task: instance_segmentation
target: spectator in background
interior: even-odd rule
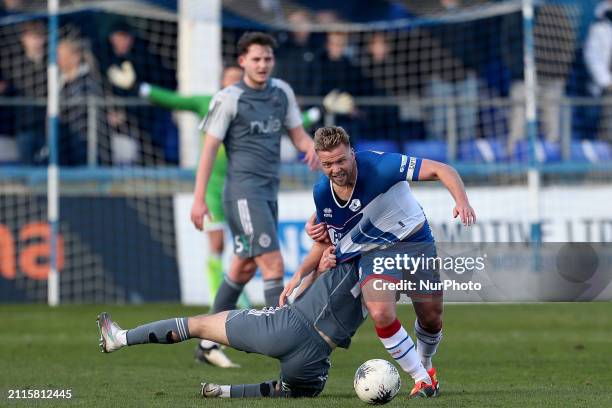
[[[370,95],[375,96],[395,96],[399,95],[398,83],[406,78],[400,78],[400,70],[405,69],[398,62],[387,33],[383,32],[374,32],[367,35],[363,54],[361,58],[361,66],[364,76],[370,84]],[[400,117],[397,101],[384,99],[389,104],[367,107],[367,117],[363,124],[363,133],[375,136],[374,137],[400,140]]]
[[[559,141],[560,135],[560,101],[564,96],[567,77],[573,60],[576,40],[576,33],[572,23],[567,14],[563,5],[545,4],[536,8],[535,12],[534,35],[534,48],[537,77],[538,112],[543,133],[546,139],[550,141]],[[517,12],[504,17],[501,30],[502,35],[501,44],[502,57],[510,72],[511,79],[510,94],[512,105],[508,123],[509,132],[508,143],[508,150],[511,155],[514,151],[518,140],[525,138],[526,132],[524,65],[522,17],[521,13]]]
[[[357,108],[354,102],[353,96],[370,96],[374,94],[374,88],[371,81],[361,74],[361,68],[352,62],[346,54],[348,46],[349,36],[348,32],[328,32],[324,49],[318,53],[313,65],[315,70],[314,78],[315,82],[314,89],[316,95],[324,95],[323,104],[327,112],[336,115],[335,121],[338,125],[351,130],[355,135],[363,134],[363,120],[367,115],[367,107]]]
[[[127,23],[120,22],[113,25],[111,29],[108,37],[111,48],[109,59],[106,63],[105,70],[106,78],[112,89],[113,94],[117,96],[135,96],[143,76],[147,75],[147,67],[144,59],[140,56],[136,55],[135,44],[135,38],[132,29]],[[150,69],[154,67],[148,67]]]
[[[19,36],[20,49],[17,54],[11,54],[2,57],[4,70],[3,77],[8,83],[14,96],[28,99],[26,104],[15,108],[15,125],[16,140],[20,163],[26,165],[35,165],[44,164],[48,156],[46,145],[46,109],[44,104],[38,105],[36,99],[43,102],[47,94],[47,65],[46,42],[46,31],[44,23],[40,21],[30,21],[23,24]]]
[[[107,83],[113,96],[122,97],[138,97],[138,89],[141,82],[156,83],[169,88],[176,88],[176,83],[174,74],[166,68],[163,61],[150,53],[145,43],[135,36],[133,29],[126,22],[118,22],[112,26],[108,38],[111,50],[102,65]],[[153,131],[160,127],[165,127],[159,122],[166,121],[171,121],[171,115],[158,108],[143,106],[115,106],[108,112],[108,122],[114,133],[111,142],[113,162],[125,164],[161,164],[165,163],[163,150],[165,134],[158,134]],[[138,152],[137,157],[122,157],[120,151],[124,145],[130,145],[129,150],[136,148]]]
[[[17,154],[17,150],[14,135],[14,110],[12,106],[8,105],[0,104],[0,162],[14,162],[18,160]],[[10,97],[10,87],[9,82],[3,79],[0,74],[0,98]]]
[[[427,96],[435,100],[426,124],[428,136],[438,140],[446,139],[450,130],[447,111],[449,102],[454,104],[457,136],[459,140],[473,139],[476,135],[476,130],[478,114],[478,80],[477,76],[478,62],[478,22],[444,23],[435,25],[430,28],[433,48],[439,47],[439,62],[432,65],[426,91]],[[440,4],[446,14],[452,14],[460,10],[460,0],[440,0]]]
[[[91,60],[91,56],[88,51],[82,49],[82,42],[75,39],[65,39],[58,42],[57,55],[57,61],[60,72],[60,98],[62,102],[60,114],[60,142],[59,159],[60,165],[85,165],[87,161],[87,147],[88,109],[86,97],[102,97],[102,90],[100,84],[95,77]]]
[[[326,39],[325,48],[318,53],[314,66],[316,71],[315,74],[316,85],[315,83],[316,94],[321,95],[326,95],[335,90],[348,93],[351,95],[372,95],[372,89],[371,82],[364,79],[360,72],[359,67],[352,62],[347,55],[349,36],[348,32],[329,32]]]
[[[588,89],[591,95],[595,97],[603,97],[607,99],[612,97],[612,1],[607,0],[598,5],[595,11],[596,21],[591,25],[585,45],[584,53],[585,63],[591,78]],[[611,102],[604,102],[598,134],[599,138],[612,142],[612,107]]]
[[[336,24],[340,22],[340,20],[337,14],[334,10],[329,9],[319,10],[321,11],[316,12],[315,16],[315,20],[317,24],[324,26],[328,25]]]
[[[312,64],[315,56],[316,48],[311,32],[311,26],[312,20],[309,12],[304,9],[299,9],[290,13],[287,18],[287,21],[292,30],[288,34],[285,40],[281,42],[276,62],[276,76],[292,84],[294,91],[297,95],[313,95],[312,82]]]
[[[391,46],[384,32],[375,32],[368,35],[365,46],[365,53],[361,59],[361,65],[365,75],[371,80],[378,93],[383,93],[387,95],[398,95],[397,83],[399,77],[397,71],[402,68],[397,63],[395,56],[392,52]]]
[[[31,1],[27,2],[23,0],[2,0],[0,3],[0,17],[8,15],[17,14],[21,13],[27,10],[28,7],[31,7]]]
[[[262,14],[266,15],[272,21],[276,24],[282,24],[284,21],[284,14],[283,16],[281,1],[279,0],[259,0],[258,2],[259,10]]]
[[[14,96],[14,90],[12,85],[10,79],[14,74],[11,70],[16,59],[15,48],[19,49],[20,37],[19,31],[23,26],[15,24],[6,24],[0,26],[0,38],[2,38],[3,45],[0,49],[0,98],[6,98]],[[19,160],[17,152],[17,147],[15,137],[15,112],[14,105],[10,102],[0,104],[0,162],[16,162]],[[0,0],[0,18],[22,12],[22,7],[21,0]]]
[[[327,40],[327,32],[332,30],[333,26],[341,23],[340,19],[335,11],[330,9],[323,9],[318,11],[314,12],[314,23],[318,26],[319,30],[316,31],[311,34],[313,42],[317,51],[319,51],[324,48]],[[349,50],[347,48],[345,51],[348,57]],[[323,29],[324,31],[320,30]]]

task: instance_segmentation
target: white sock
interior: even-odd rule
[[[382,333],[377,329],[381,342],[390,355],[395,359],[402,369],[414,379],[415,383],[424,382],[431,384],[431,380],[427,372],[423,366],[417,353],[413,342],[411,338],[404,328],[397,322],[399,329],[389,337],[380,337]]]
[[[437,333],[430,333],[421,327],[417,319],[415,322],[415,333],[417,341],[417,352],[424,367],[428,370],[432,368],[432,357],[436,353],[438,346],[442,339],[442,329]]]
[[[220,386],[221,390],[221,394],[220,397],[223,398],[230,398],[231,396],[231,385],[222,385]]]
[[[201,339],[199,345],[200,343],[200,347],[205,349],[209,349],[213,347],[218,345],[218,343],[214,342],[209,340]]]
[[[117,332],[116,337],[117,340],[121,346],[127,346],[127,330],[121,330]]]

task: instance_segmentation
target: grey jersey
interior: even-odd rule
[[[261,90],[252,89],[242,81],[218,92],[211,101],[209,112],[203,123],[203,129],[208,134],[223,141],[226,148],[228,163],[224,194],[224,200],[234,200],[246,198],[253,198],[276,201],[278,192],[280,155],[280,139],[287,129],[292,129],[302,124],[300,113],[294,94],[290,86],[280,79],[269,79],[267,86]]]
[[[348,348],[352,337],[363,322],[367,314],[363,304],[359,284],[359,276],[357,262],[351,261],[341,264],[318,277],[312,285],[292,306],[303,314],[309,322],[313,322],[314,326],[325,334],[339,347]]]

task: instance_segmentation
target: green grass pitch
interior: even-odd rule
[[[332,367],[326,389],[319,398],[311,400],[232,400],[201,400],[198,395],[199,382],[204,379],[221,383],[257,382],[274,378],[278,372],[277,360],[230,350],[230,357],[242,365],[241,369],[223,370],[199,364],[193,360],[194,340],[176,345],[149,345],[133,347],[108,355],[99,352],[95,321],[97,313],[106,310],[125,328],[158,319],[199,314],[200,308],[153,304],[140,306],[64,306],[54,309],[39,305],[0,306],[0,406],[21,407],[37,406],[130,407],[200,407],[204,406],[241,407],[307,406],[312,407],[366,406],[357,399],[352,388],[353,373],[363,361],[373,358],[389,358],[376,337],[370,320],[360,329],[349,350],[338,350],[332,354]],[[407,400],[409,380],[404,374],[402,392],[387,406],[470,407],[559,407],[563,406],[612,407],[612,303],[584,303],[576,304],[486,305],[447,305],[445,311],[445,332],[443,342],[435,359],[442,387],[442,395],[436,400]],[[72,389],[71,400],[38,400],[8,399],[10,389]],[[411,328],[415,317],[410,306],[401,306],[401,320]]]

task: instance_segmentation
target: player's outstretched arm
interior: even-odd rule
[[[204,217],[210,215],[205,199],[208,185],[215,158],[222,141],[213,135],[207,134],[204,143],[197,170],[194,191],[194,199],[191,212],[191,219],[195,227],[199,230],[203,230],[203,225]]]
[[[319,162],[318,158],[314,149],[314,143],[312,139],[305,131],[302,125],[296,127],[288,130],[288,133],[295,147],[301,152],[305,154],[304,162],[308,165],[311,170],[315,170],[319,168]]]
[[[295,297],[296,300],[305,292],[320,275],[330,269],[335,267],[336,265],[335,247],[330,245],[324,251],[315,270],[303,279],[301,284],[299,287]]]
[[[279,305],[283,306],[287,303],[287,299],[300,284],[303,280],[317,270],[325,252],[328,249],[329,245],[319,243],[315,242],[312,247],[310,252],[306,256],[304,260],[293,275],[292,279],[288,282],[280,296]]]
[[[148,83],[141,83],[139,90],[139,95],[153,104],[172,110],[182,110],[194,112],[201,116],[205,116],[208,110],[208,107],[212,98],[212,95],[193,96],[184,96],[172,90]]]
[[[431,160],[423,159],[418,177],[419,181],[439,180],[449,191],[454,199],[456,204],[453,210],[453,218],[459,216],[463,224],[467,226],[474,224],[476,220],[475,212],[470,205],[462,179],[454,168],[446,164]]]

